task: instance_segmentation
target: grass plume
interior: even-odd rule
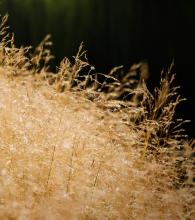
[[[178,96],[176,88],[170,87],[174,77],[170,71],[161,77],[160,87],[155,90],[154,95],[149,92],[145,83],[147,68],[137,64],[131,68],[128,74],[121,78],[116,76],[121,67],[113,69],[110,74],[104,75],[104,83],[98,80],[100,76],[88,62],[82,44],[72,63],[68,58],[64,58],[55,74],[49,72],[48,63],[52,56],[47,47],[51,45],[49,37],[45,38],[35,51],[34,55],[30,57],[29,48],[17,48],[14,44],[14,35],[7,34],[6,21],[8,17],[3,17],[1,26],[0,63],[0,219],[105,219],[194,219],[194,146],[195,142],[182,135],[180,127],[184,121],[174,121],[174,114],[176,106],[182,99]],[[140,69],[140,78],[132,89],[129,83],[136,69]],[[84,69],[88,72],[84,77],[81,73]],[[122,94],[130,93],[127,99]]]

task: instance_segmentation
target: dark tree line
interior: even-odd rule
[[[54,47],[53,51],[56,56],[56,63],[66,55],[70,57],[75,54],[81,41],[83,41],[88,52],[89,61],[96,66],[98,71],[108,72],[114,66],[124,64],[125,67],[129,67],[133,63],[142,60],[146,60],[149,62],[151,75],[150,80],[151,87],[158,82],[161,69],[169,65],[173,59],[175,60],[177,77],[177,84],[182,85],[182,95],[188,98],[187,104],[179,111],[182,117],[194,120],[194,116],[195,108],[193,104],[194,99],[195,73],[194,67],[195,35],[195,2],[192,0],[166,0],[162,1],[150,0],[80,0],[0,0],[0,11],[3,15],[7,11],[10,16],[10,25],[16,34],[17,44],[36,45],[41,41],[46,34],[51,33],[53,37]],[[195,134],[191,125],[191,133]]]

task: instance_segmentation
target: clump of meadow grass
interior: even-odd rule
[[[106,75],[103,83],[98,80],[98,76],[88,62],[81,45],[73,63],[67,57],[61,62],[57,73],[53,74],[48,71],[49,60],[53,57],[48,48],[51,44],[49,37],[45,38],[38,47],[33,55],[29,55],[30,48],[16,48],[14,44],[14,37],[8,35],[5,24],[7,17],[3,17],[0,33],[1,38],[0,47],[0,171],[0,219],[163,219],[191,219],[195,218],[194,207],[194,140],[189,141],[182,134],[179,126],[183,121],[174,122],[173,117],[177,104],[182,101],[176,92],[176,88],[171,87],[173,76],[170,71],[161,78],[160,86],[152,95],[148,90],[145,83],[147,70],[141,67],[140,78],[132,89],[129,83],[135,71],[140,65],[132,67],[126,77],[120,79],[115,76],[116,71],[121,68],[116,68]],[[81,74],[83,69],[88,71],[86,75]],[[128,99],[124,97],[129,93]]]

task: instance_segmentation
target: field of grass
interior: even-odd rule
[[[114,77],[115,68],[110,74],[104,76],[106,84],[99,82],[93,68],[88,63],[81,45],[77,54],[71,63],[66,57],[61,63],[56,74],[50,73],[47,64],[52,57],[49,48],[51,44],[47,36],[32,55],[30,48],[16,48],[14,44],[14,36],[9,36],[5,23],[8,18],[4,17],[1,24],[0,61],[0,219],[15,219],[22,220],[31,219],[42,220],[65,219],[69,220],[78,219],[118,220],[133,219],[155,219],[169,220],[186,219],[195,219],[194,176],[194,140],[190,140],[182,134],[181,126],[183,121],[173,119],[176,106],[181,101],[176,89],[170,86],[174,78],[169,69],[167,74],[162,75],[160,86],[155,91],[153,95],[148,91],[144,81],[140,81],[134,90],[127,90],[128,78],[118,79]],[[117,98],[125,91],[131,93],[131,99],[123,100]],[[88,69],[89,74],[82,78],[79,74],[84,69]],[[107,89],[107,94],[101,91]]]

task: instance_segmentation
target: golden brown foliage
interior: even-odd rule
[[[93,73],[93,69],[87,61],[81,46],[73,64],[66,58],[61,62],[58,73],[54,74],[48,72],[48,62],[52,56],[48,48],[51,44],[47,36],[39,46],[32,57],[28,58],[28,48],[15,48],[14,43],[14,38],[7,35],[5,26],[6,16],[1,24],[0,61],[0,219],[134,219],[191,219],[195,218],[194,207],[194,166],[193,162],[194,154],[194,140],[189,141],[181,135],[179,125],[172,121],[176,106],[181,100],[176,93],[176,89],[170,87],[173,77],[170,72],[161,79],[160,88],[155,91],[154,96],[149,92],[143,80],[136,89],[130,91],[132,95],[130,100],[118,100],[119,95],[127,86],[125,79],[119,80],[112,75],[118,68],[105,75],[105,83],[101,83],[97,80],[98,74]],[[89,70],[85,76],[81,77],[80,73],[86,66]],[[108,86],[107,94],[100,91]]]

